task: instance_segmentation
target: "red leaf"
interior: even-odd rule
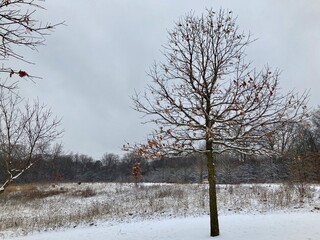
[[[18,73],[21,78],[26,76],[30,76],[24,71],[20,70]]]

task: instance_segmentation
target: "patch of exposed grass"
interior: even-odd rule
[[[37,189],[37,186],[33,184],[23,184],[19,185],[13,184],[11,185],[9,185],[5,190],[3,194],[9,194],[13,192],[25,192],[32,191]]]

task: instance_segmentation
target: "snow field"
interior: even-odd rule
[[[46,232],[22,237],[10,238],[12,240],[54,240],[58,239],[71,240],[88,240],[92,239],[99,240],[129,240],[134,239],[171,240],[207,240],[211,239],[226,240],[285,240],[315,240],[320,239],[319,218],[319,213],[283,213],[279,214],[255,215],[250,214],[240,215],[239,214],[220,217],[220,228],[221,236],[214,238],[209,237],[209,217],[205,216],[199,217],[195,217],[155,220],[150,220],[127,223],[108,224],[104,223],[95,226],[56,231]]]
[[[129,224],[133,222],[141,224],[148,224],[147,220],[164,223],[177,220],[182,217],[189,217],[184,220],[193,222],[194,216],[203,216],[198,219],[206,219],[203,227],[208,229],[203,233],[207,235],[209,231],[208,208],[208,185],[202,184],[142,184],[137,188],[132,184],[110,183],[83,183],[79,185],[75,183],[53,185],[49,184],[24,187],[19,191],[11,192],[5,195],[0,196],[0,237],[19,236],[26,234],[33,234],[39,231],[48,231],[60,229],[86,229],[86,226],[103,225],[126,226],[121,224]],[[300,185],[262,184],[244,184],[240,185],[218,185],[218,205],[222,223],[227,219],[231,219],[235,216],[252,216],[256,214],[255,218],[268,214],[293,213],[314,213],[320,218],[320,187],[316,185],[303,186],[303,192]],[[239,219],[240,223],[246,219]],[[113,240],[122,238],[109,238]]]

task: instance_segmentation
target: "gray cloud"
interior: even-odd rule
[[[117,0],[109,1],[98,0],[89,2],[82,0],[75,1],[47,0],[45,4],[47,11],[39,15],[44,21],[57,22],[65,20],[67,25],[59,28],[48,38],[47,46],[39,48],[39,52],[25,52],[27,58],[37,64],[25,67],[29,71],[44,78],[35,83],[21,82],[21,93],[26,96],[37,97],[50,106],[55,113],[63,118],[63,127],[67,130],[63,139],[65,150],[87,154],[97,159],[105,152],[121,153],[120,149],[125,140],[135,142],[144,139],[151,127],[140,124],[142,116],[132,111],[130,97],[136,90],[141,92],[149,80],[146,73],[153,62],[162,59],[161,49],[167,38],[167,32],[180,17],[191,10],[200,15],[209,6],[217,9],[221,7],[233,10],[238,17],[238,23],[243,30],[252,32],[257,41],[248,48],[248,58],[253,60],[253,64],[261,68],[266,64],[282,70],[281,85],[285,91],[294,88],[300,91],[311,89],[310,106],[319,105],[320,77],[318,67],[320,60],[320,29],[318,24],[320,20],[320,7],[318,1],[278,1],[274,0],[252,1],[221,1],[146,1]]]

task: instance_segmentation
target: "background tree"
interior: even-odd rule
[[[205,178],[204,176],[206,172],[206,163],[205,159],[206,160],[203,155],[204,154],[195,153],[194,155],[195,161],[197,161],[196,167],[195,171],[198,173],[198,181],[199,183],[203,183],[203,180],[205,180]]]
[[[46,36],[58,25],[63,23],[53,24],[48,23],[44,24],[35,16],[38,9],[44,10],[43,6],[43,1],[39,0],[2,0],[0,3],[0,18],[1,22],[0,27],[0,34],[1,38],[0,45],[0,60],[2,64],[0,69],[0,73],[7,73],[7,75],[2,74],[1,78],[0,86],[9,89],[13,89],[17,86],[15,81],[5,81],[10,76],[17,75],[20,77],[33,77],[23,70],[12,69],[10,66],[5,66],[4,63],[12,58],[28,62],[21,53],[21,49],[28,48],[32,50],[36,50],[40,46],[44,44]]]
[[[15,81],[7,78],[12,78],[17,75],[22,78],[27,77],[32,79],[35,78],[24,70],[19,70],[7,65],[9,60],[14,59],[30,63],[23,55],[22,51],[26,49],[35,50],[40,46],[44,44],[46,36],[58,25],[63,23],[53,24],[48,23],[44,24],[37,18],[37,10],[44,10],[42,0],[2,0],[0,3],[0,34],[1,38],[0,45],[0,59],[1,63],[0,72],[0,106],[0,145],[1,162],[5,173],[5,181],[0,189],[1,194],[7,186],[29,168],[38,160],[44,157],[44,153],[50,148],[50,143],[62,133],[57,130],[60,120],[52,118],[52,113],[43,106],[36,102],[32,105],[27,103],[24,107],[21,106],[22,100],[17,97],[18,93],[13,91],[18,87]]]
[[[299,120],[303,117],[306,111],[305,103],[307,98],[306,94],[299,96],[293,92],[282,94],[279,89],[279,70],[272,71],[268,66],[260,71],[252,68],[245,60],[245,48],[252,42],[250,36],[239,30],[231,11],[221,10],[217,13],[212,10],[207,10],[205,14],[199,17],[191,13],[180,19],[169,33],[168,41],[163,50],[165,61],[154,65],[151,69],[149,74],[152,80],[143,95],[137,94],[133,97],[134,108],[148,117],[147,121],[155,124],[159,127],[151,133],[146,143],[133,146],[127,145],[124,149],[133,149],[144,157],[155,158],[167,155],[175,156],[198,152],[204,153],[207,161],[210,203],[210,210],[211,236],[219,236],[218,214],[217,210],[214,159],[217,154],[229,151],[250,155],[274,152],[264,147],[267,140],[281,128],[282,124]]]
[[[0,93],[0,151],[2,166],[5,170],[5,179],[4,183],[0,185],[0,194],[15,180],[35,163],[43,158],[49,153],[51,144],[56,138],[60,136],[62,132],[58,130],[60,124],[60,120],[53,117],[50,109],[46,109],[45,106],[41,105],[36,101],[33,105],[26,103],[23,108],[20,104],[24,104],[19,97],[12,92],[8,92],[3,89]]]
[[[105,153],[102,157],[101,161],[105,169],[104,174],[106,174],[106,178],[107,180],[111,180],[116,178],[118,173],[117,172],[117,168],[120,161],[120,157],[118,155],[111,153]]]
[[[292,141],[289,149],[287,152],[287,159],[290,170],[290,177],[292,181],[299,183],[302,188],[305,182],[319,181],[320,163],[320,151],[319,126],[319,112],[315,110],[312,114],[311,118],[305,121],[295,124],[294,130],[292,133]]]

